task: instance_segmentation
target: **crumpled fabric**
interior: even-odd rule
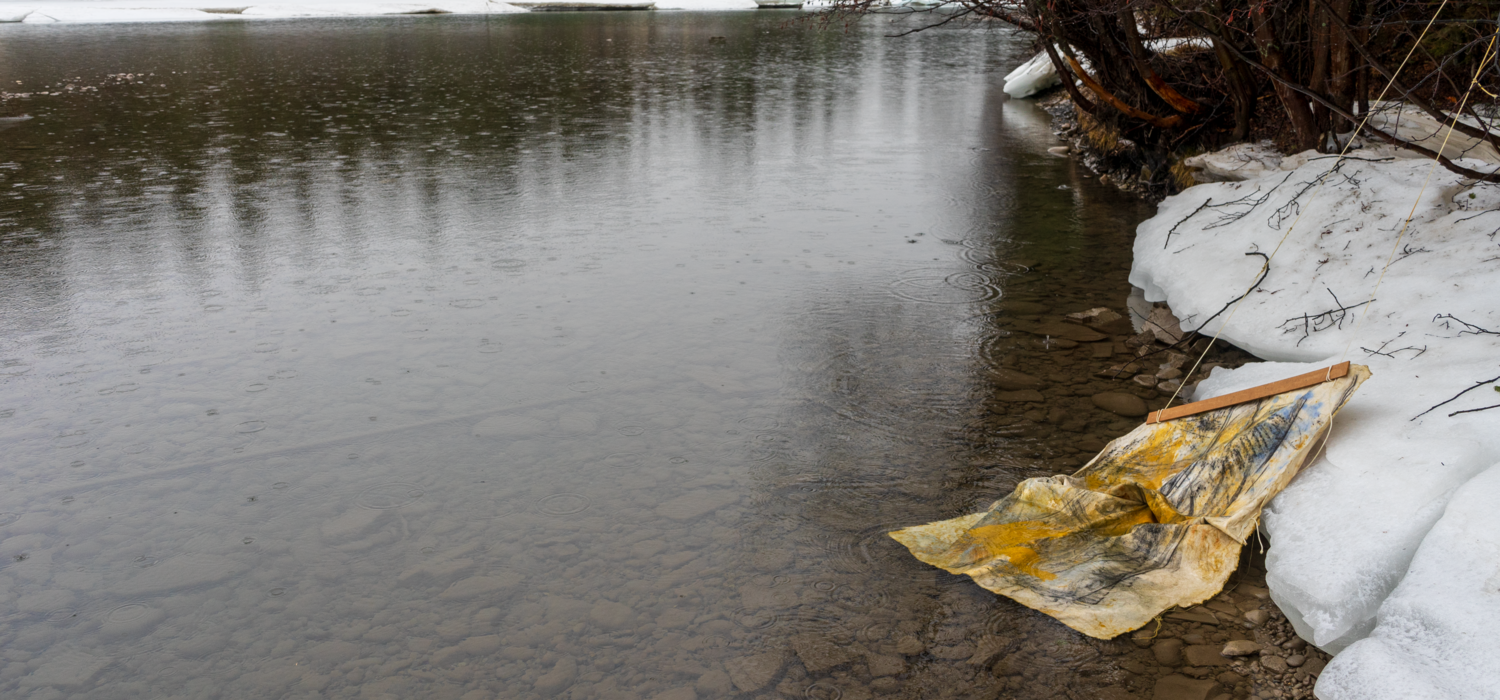
[[[1029,479],[986,511],[889,532],[921,561],[973,579],[980,586],[1042,612],[1089,636],[1105,639],[1139,628],[1170,607],[1196,605],[1218,593],[1238,563],[1240,549],[1255,529],[1263,506],[1284,488],[1320,446],[1336,414],[1370,373],[1366,366],[1352,364],[1348,376],[1250,402],[1159,423],[1147,423],[1115,441],[1075,474]]]

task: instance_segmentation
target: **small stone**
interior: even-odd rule
[[[1095,342],[1104,340],[1108,338],[1103,334],[1089,328],[1075,324],[1058,321],[1049,321],[1041,324],[1030,330],[1033,334],[1045,336],[1055,339],[1065,339],[1080,342]]]
[[[1300,670],[1314,676],[1320,674],[1326,665],[1327,661],[1319,656],[1309,656],[1306,660]]]
[[[1174,674],[1163,677],[1157,681],[1152,696],[1152,700],[1208,700],[1216,695],[1221,689],[1215,681],[1206,679],[1194,679]]]
[[[1140,398],[1132,394],[1117,392],[1105,392],[1093,395],[1092,400],[1097,407],[1118,415],[1129,417],[1145,416],[1148,412],[1147,404]]]
[[[930,653],[937,658],[947,660],[953,660],[968,659],[973,657],[975,653],[975,649],[971,644],[964,643],[948,646],[936,646],[931,649]]]
[[[872,654],[867,657],[867,663],[871,677],[897,676],[906,670],[906,662],[902,657]]]
[[[1131,333],[1130,321],[1124,316],[1106,307],[1097,307],[1083,312],[1065,315],[1066,320],[1080,323],[1105,333]]]
[[[1166,618],[1170,620],[1192,622],[1218,626],[1219,620],[1213,612],[1201,606],[1194,606],[1193,608],[1182,610],[1175,610],[1167,613]]]
[[[700,675],[694,686],[698,694],[714,697],[722,697],[734,694],[734,688],[728,674],[721,670],[711,670]]]
[[[664,612],[656,618],[656,624],[661,627],[672,629],[682,628],[687,626],[696,618],[696,614],[691,610],[673,608]]]
[[[1177,666],[1181,664],[1181,653],[1184,645],[1182,641],[1177,639],[1162,639],[1154,643],[1151,648],[1153,654],[1158,664],[1165,666]]]
[[[577,675],[577,665],[571,658],[565,657],[557,662],[552,669],[538,678],[534,684],[534,690],[539,694],[545,697],[550,697],[573,685]]]
[[[1235,606],[1231,600],[1227,600],[1220,598],[1216,598],[1205,603],[1204,606],[1212,610],[1231,615],[1239,615],[1241,611]]]
[[[1288,666],[1294,668],[1303,666],[1306,661],[1306,656],[1299,654],[1292,654],[1285,661]]]
[[[1149,331],[1154,335],[1156,339],[1164,344],[1171,345],[1177,342],[1182,338],[1183,334],[1179,321],[1166,306],[1158,306],[1152,309],[1144,326],[1144,330]]]
[[[1228,687],[1232,687],[1245,681],[1245,677],[1232,671],[1226,671],[1216,676],[1216,680],[1222,685]]]
[[[905,656],[912,656],[920,654],[925,650],[925,645],[917,638],[913,636],[907,636],[898,640],[896,644],[896,652]]]
[[[991,395],[993,399],[999,402],[1016,403],[1029,402],[1036,403],[1045,402],[1045,397],[1039,391],[1033,390],[1022,390],[1020,391],[1007,391],[995,392]]]
[[[1096,373],[1095,376],[1111,379],[1128,379],[1138,373],[1141,369],[1140,365],[1134,362],[1113,365]]]
[[[1281,646],[1284,648],[1295,651],[1299,651],[1307,647],[1307,641],[1299,637],[1295,637]]]
[[[588,616],[592,622],[603,629],[612,631],[622,629],[632,625],[635,618],[634,611],[628,606],[616,602],[602,601],[593,606]]]
[[[1267,622],[1269,618],[1269,612],[1262,610],[1254,610],[1247,612],[1244,616],[1246,621],[1245,626],[1252,628],[1259,627]]]
[[[988,373],[989,378],[998,388],[1008,391],[1017,391],[1031,389],[1041,389],[1047,386],[1046,381],[1031,375],[1015,370],[1003,368],[993,368]]]
[[[1160,369],[1156,374],[1156,377],[1161,380],[1179,379],[1183,374],[1182,370],[1174,368]]]
[[[770,652],[730,660],[723,665],[731,681],[741,692],[750,693],[765,687],[779,675],[786,661],[786,657],[782,653]]]
[[[1237,657],[1250,655],[1258,653],[1262,648],[1260,644],[1251,640],[1235,640],[1227,643],[1220,653],[1224,656],[1229,657]]]
[[[1285,673],[1288,669],[1288,663],[1279,657],[1273,656],[1261,656],[1260,663],[1262,667],[1274,673],[1279,674]]]
[[[1230,660],[1221,655],[1219,649],[1210,645],[1194,645],[1184,648],[1183,653],[1187,664],[1191,666],[1221,666],[1230,664]]]
[[[809,673],[817,673],[850,663],[855,659],[847,648],[815,633],[792,636],[791,646]]]
[[[307,656],[315,662],[330,665],[342,663],[353,659],[359,656],[360,647],[354,643],[343,641],[327,641],[314,646],[307,652]]]
[[[1146,374],[1140,374],[1132,378],[1133,382],[1147,388],[1151,388],[1156,386],[1158,380],[1155,376]]]
[[[1058,156],[1067,156],[1071,150],[1069,146],[1054,146],[1047,149],[1047,153]]]
[[[900,682],[894,678],[888,677],[881,677],[873,679],[869,684],[870,689],[877,693],[884,694],[888,694],[896,692],[900,687]]]
[[[1242,584],[1235,589],[1238,593],[1252,597],[1260,601],[1266,601],[1269,597],[1269,590],[1263,587],[1257,586],[1250,584]]]
[[[697,700],[697,694],[693,687],[679,687],[659,693],[653,696],[652,700]]]
[[[523,577],[513,572],[503,572],[490,576],[469,577],[456,582],[439,594],[439,598],[445,600],[464,600],[483,596],[497,598],[502,598],[504,594],[520,587]]]
[[[456,558],[430,563],[405,570],[397,578],[397,582],[402,585],[417,587],[428,585],[449,583],[456,577],[465,573],[475,565],[475,560],[468,558]]]
[[[968,660],[971,665],[982,667],[988,666],[999,656],[1007,651],[1008,644],[1000,639],[986,637],[979,641],[973,654]]]

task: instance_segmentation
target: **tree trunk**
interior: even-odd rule
[[[1329,44],[1329,95],[1332,101],[1346,111],[1352,111],[1354,99],[1355,69],[1352,64],[1352,50],[1347,39],[1343,33],[1334,31],[1327,24],[1325,19],[1323,33]],[[1330,0],[1330,13],[1346,22],[1350,19],[1352,0]],[[1349,130],[1356,126],[1340,118],[1334,118],[1329,126],[1336,132]]]
[[[1308,8],[1306,19],[1312,62],[1307,87],[1320,94],[1329,94],[1330,32],[1329,22],[1317,0],[1307,0]],[[1329,130],[1331,122],[1329,110],[1321,105],[1314,104],[1312,108],[1313,120],[1319,135],[1318,146],[1320,150],[1326,150],[1328,141],[1325,137]]]
[[[1320,133],[1307,99],[1281,81],[1273,81],[1274,90],[1286,111],[1294,133],[1294,139],[1299,148],[1314,149],[1318,147]],[[1252,18],[1256,47],[1267,69],[1287,82],[1297,82],[1287,74],[1287,63],[1276,33],[1274,8],[1264,5],[1252,11]]]

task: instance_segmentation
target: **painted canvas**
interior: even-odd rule
[[[1370,373],[1367,367],[1354,364],[1346,376],[1300,389],[1165,422],[1144,424],[1113,442],[1075,474],[1029,479],[986,511],[890,532],[921,561],[974,579],[980,586],[1050,615],[1081,632],[1103,640],[1140,627],[1171,607],[1197,604],[1218,593],[1237,564],[1241,547],[1254,531],[1264,504],[1282,490],[1318,449],[1336,414]]]

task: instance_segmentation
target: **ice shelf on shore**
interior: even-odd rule
[[[1270,361],[1230,371],[1218,369],[1198,387],[1197,400],[1257,385],[1347,359],[1371,366],[1373,377],[1334,421],[1327,449],[1264,512],[1264,526],[1271,540],[1267,563],[1271,594],[1303,637],[1336,655],[1316,687],[1322,700],[1493,697],[1500,667],[1500,533],[1493,504],[1500,493],[1500,417],[1499,394],[1500,340],[1500,185],[1471,182],[1413,153],[1383,146],[1354,149],[1346,159],[1311,152],[1276,158],[1267,146],[1241,146],[1201,159],[1199,165],[1229,181],[1201,184],[1163,201],[1156,216],[1139,226],[1131,279],[1151,301],[1167,301],[1187,327],[1211,335],[1222,327],[1224,339]],[[1266,277],[1235,311],[1231,304],[1256,282],[1270,256]],[[1490,171],[1495,163],[1464,158],[1466,167]]]
[[[241,0],[41,0],[32,2],[0,2],[0,23],[52,24],[57,23],[119,23],[275,19],[430,14],[484,15],[559,9],[646,9],[716,11],[757,9],[755,0],[638,0],[530,0],[515,4],[490,0],[436,0],[432,2],[397,2],[334,0],[311,0],[265,3]]]

